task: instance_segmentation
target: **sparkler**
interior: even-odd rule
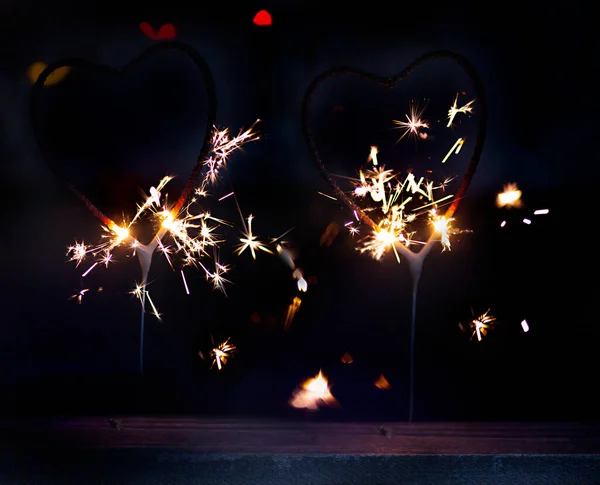
[[[451,224],[459,203],[466,193],[479,162],[485,140],[486,124],[486,104],[482,82],[477,72],[468,60],[458,54],[447,51],[436,51],[424,55],[412,62],[401,72],[390,77],[382,77],[359,70],[345,67],[326,71],[315,78],[306,91],[303,101],[303,134],[317,167],[333,190],[335,198],[345,203],[357,220],[370,228],[372,233],[363,241],[361,252],[369,251],[374,257],[379,258],[388,250],[392,250],[398,260],[402,257],[408,264],[412,277],[412,298],[410,352],[410,390],[409,421],[413,421],[414,407],[414,352],[417,291],[424,260],[436,241],[441,241],[443,251],[450,248],[449,235],[453,232]],[[459,64],[473,84],[480,112],[477,136],[471,159],[459,188],[451,198],[451,203],[444,213],[438,212],[443,198],[435,199],[433,195],[435,185],[407,176],[402,183],[396,174],[379,167],[372,150],[370,157],[373,167],[368,174],[363,174],[354,192],[354,200],[343,191],[329,173],[319,153],[311,127],[310,106],[316,90],[323,82],[336,76],[352,75],[390,89],[405,79],[421,64],[441,58],[447,58]],[[426,134],[420,129],[427,129],[419,111],[412,105],[406,121],[396,121],[397,126],[404,131],[400,139],[410,135],[417,136]],[[419,243],[414,238],[414,231],[407,226],[427,213],[431,227],[429,237]],[[378,213],[380,220],[376,222],[356,202],[356,197],[362,198],[371,195],[372,202],[379,204]],[[428,203],[409,212],[404,204],[410,196],[425,197]],[[453,120],[458,112],[469,113],[473,101],[459,109],[456,100],[450,110]],[[419,252],[412,252],[412,247],[420,247]],[[396,190],[400,184],[405,191]],[[461,142],[454,150],[458,150],[462,146]]]
[[[258,139],[251,129],[232,138],[227,130],[215,130],[217,106],[216,89],[210,68],[203,57],[191,46],[178,42],[166,42],[151,46],[135,59],[121,69],[96,64],[88,60],[74,58],[58,61],[50,65],[41,73],[32,89],[30,100],[30,117],[33,122],[34,135],[43,154],[48,155],[48,143],[38,118],[41,114],[40,102],[45,82],[53,72],[65,67],[87,69],[119,75],[134,68],[148,57],[159,51],[175,50],[187,56],[195,65],[202,76],[208,97],[207,120],[203,146],[184,188],[174,205],[168,205],[164,198],[162,208],[160,193],[171,177],[164,178],[158,186],[151,189],[146,201],[138,208],[138,212],[129,223],[118,224],[107,217],[89,200],[68,181],[67,184],[92,213],[102,222],[105,233],[104,242],[94,248],[80,242],[69,248],[68,255],[78,265],[90,255],[95,261],[81,276],[85,277],[93,269],[103,264],[107,266],[112,260],[112,251],[127,244],[138,257],[142,271],[142,279],[133,292],[142,301],[140,341],[140,370],[143,371],[143,353],[145,302],[149,300],[154,312],[158,317],[158,313],[146,289],[153,253],[159,249],[171,264],[171,253],[179,253],[184,258],[184,266],[198,266],[205,270],[207,278],[213,282],[214,287],[222,290],[226,280],[222,277],[228,267],[219,263],[216,258],[218,241],[214,231],[214,225],[224,222],[213,219],[207,211],[194,215],[191,206],[200,197],[204,196],[209,185],[215,182],[229,155],[244,143]],[[132,226],[143,214],[152,213],[159,228],[149,244],[144,244],[136,239]],[[211,250],[215,256],[215,270],[210,272],[199,260]],[[70,174],[63,174],[48,157],[49,164],[61,180],[67,181]],[[165,245],[166,236],[170,237],[173,248]],[[189,291],[184,273],[181,273],[185,288]]]
[[[88,270],[83,273],[83,277],[100,264],[107,266],[113,259],[113,250],[127,245],[138,257],[142,272],[141,281],[131,293],[141,301],[140,369],[143,370],[143,349],[146,301],[150,304],[153,314],[160,322],[161,316],[147,289],[149,273],[154,252],[161,252],[173,268],[173,256],[180,255],[183,267],[192,266],[202,269],[214,288],[225,292],[224,284],[229,282],[224,276],[229,267],[220,262],[216,256],[219,244],[223,242],[215,231],[219,226],[229,225],[226,221],[216,218],[200,207],[199,200],[208,195],[208,189],[218,181],[230,155],[244,144],[258,139],[258,135],[253,131],[256,123],[249,129],[241,132],[236,136],[231,136],[228,129],[219,130],[214,126],[210,140],[210,152],[200,165],[203,169],[200,183],[195,188],[188,182],[187,188],[194,189],[194,194],[188,202],[180,198],[174,206],[169,206],[162,193],[173,177],[165,176],[156,187],[151,187],[150,192],[129,223],[117,224],[105,216],[88,200],[81,194],[77,192],[79,196],[94,213],[103,221],[104,241],[96,246],[90,246],[81,242],[69,247],[67,255],[79,266],[84,259],[91,257],[94,261]],[[137,240],[134,235],[135,225],[148,215],[157,223],[158,229],[150,243],[144,244]],[[214,269],[210,269],[203,263],[203,259],[210,256],[211,249],[214,254]],[[182,267],[180,271],[186,292],[190,293]],[[166,244],[170,239],[171,245]]]

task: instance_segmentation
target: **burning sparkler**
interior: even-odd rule
[[[416,253],[408,248],[417,245],[424,246],[424,250],[429,247],[428,242],[433,240],[434,236],[438,234],[443,250],[450,250],[450,235],[459,232],[450,225],[454,219],[438,214],[438,207],[452,198],[452,194],[436,197],[437,192],[444,191],[451,179],[438,184],[421,177],[417,179],[413,173],[408,173],[403,180],[391,170],[386,170],[384,166],[373,166],[364,172],[360,170],[360,178],[355,184],[354,195],[361,199],[369,198],[371,202],[375,202],[375,207],[370,207],[369,212],[374,213],[379,220],[375,222],[373,218],[373,232],[361,240],[360,252],[369,252],[375,259],[379,259],[389,250],[393,251],[398,262],[400,262],[400,252],[412,259]],[[433,230],[427,240],[419,240],[415,239],[417,225],[423,217],[427,218]]]
[[[371,232],[359,247],[362,252],[368,252],[378,259],[387,251],[393,250],[398,260],[400,255],[408,263],[412,278],[412,308],[411,312],[409,421],[413,420],[414,400],[414,355],[416,296],[424,260],[436,241],[441,241],[443,249],[449,249],[449,236],[456,232],[452,227],[452,220],[461,199],[465,196],[482,154],[486,131],[486,105],[483,84],[474,66],[464,56],[448,51],[434,51],[421,56],[393,76],[385,77],[346,67],[327,70],[313,80],[304,95],[302,109],[304,136],[316,166],[332,189],[337,200],[341,200],[352,212],[356,221],[369,227]],[[423,179],[405,177],[403,183],[398,176],[375,163],[377,151],[371,150],[372,168],[368,174],[362,174],[352,198],[340,187],[328,171],[316,144],[311,121],[311,104],[318,87],[327,80],[335,76],[356,76],[379,85],[392,88],[405,79],[421,65],[442,58],[450,59],[460,66],[472,82],[479,108],[479,116],[476,139],[472,156],[460,185],[453,196],[446,196],[453,199],[444,214],[438,212],[445,197],[434,197],[438,187],[446,184],[423,183]],[[405,121],[395,121],[396,126],[404,131],[401,138],[409,136],[425,138],[428,123],[422,119],[422,112],[413,105]],[[428,219],[429,236],[418,242],[414,222],[424,218]],[[456,101],[451,108],[453,119],[458,112],[469,113],[473,102],[459,108]],[[377,207],[360,207],[356,202],[356,198],[366,198],[368,194]],[[425,199],[422,206],[411,209],[407,207],[409,197],[415,205],[421,196]],[[412,247],[422,247],[418,252],[412,252]],[[464,143],[458,142],[454,154]],[[354,222],[345,226],[355,228]]]
[[[378,261],[389,251],[393,252],[398,263],[403,259],[407,261],[413,278],[411,325],[411,382],[409,420],[412,420],[413,406],[414,354],[414,333],[417,289],[425,258],[435,243],[439,241],[442,251],[449,251],[451,247],[451,236],[463,232],[454,227],[454,203],[445,214],[439,210],[454,199],[454,194],[447,193],[447,189],[455,177],[449,177],[438,183],[410,172],[403,176],[385,167],[378,159],[378,148],[372,145],[367,162],[367,167],[359,172],[359,178],[354,181],[354,199],[362,201],[362,207],[355,204],[354,217],[360,222],[366,222],[372,231],[360,240],[357,249],[362,253],[368,253]],[[423,112],[411,104],[410,113],[406,115],[407,122],[393,121],[404,130],[402,137],[409,135],[425,138],[424,133],[418,130],[430,128],[428,123],[422,119]],[[465,138],[458,138],[441,162],[445,163],[451,155],[458,155],[465,142]],[[466,113],[471,111],[472,101],[452,114],[452,120],[458,112]],[[358,234],[358,229],[352,220],[344,225],[350,228],[351,234]],[[429,228],[423,237],[418,237],[424,226]],[[421,248],[416,252],[412,248]]]
[[[83,278],[93,269],[102,264],[107,266],[113,261],[113,251],[121,247],[127,247],[138,256],[142,271],[141,281],[132,292],[141,302],[140,366],[143,370],[143,337],[146,300],[150,303],[154,316],[160,320],[160,315],[147,290],[148,277],[154,252],[161,252],[173,268],[173,256],[178,255],[181,259],[181,274],[185,291],[189,291],[183,268],[188,266],[202,269],[214,288],[224,292],[224,284],[229,282],[224,276],[229,267],[220,262],[217,257],[219,245],[224,241],[216,232],[219,227],[229,225],[226,221],[213,217],[210,212],[201,207],[200,200],[207,196],[209,188],[218,181],[230,155],[247,143],[257,140],[258,136],[254,131],[255,124],[249,129],[241,132],[236,136],[231,136],[228,129],[220,130],[213,128],[209,155],[205,159],[200,161],[202,169],[201,182],[195,185],[194,193],[188,201],[184,193],[173,206],[167,203],[167,196],[163,194],[165,188],[172,179],[171,175],[164,177],[156,187],[151,187],[150,192],[143,203],[139,205],[133,218],[127,223],[118,224],[106,217],[88,200],[82,194],[78,194],[92,212],[102,220],[104,233],[103,242],[95,246],[86,245],[82,242],[69,247],[67,255],[78,266],[89,257],[94,263],[82,274]],[[143,244],[135,238],[135,225],[145,216],[149,216],[157,226],[157,231],[149,244]],[[213,254],[214,268],[210,269],[202,261]],[[196,181],[193,176],[187,184]],[[251,231],[248,238],[253,241]]]

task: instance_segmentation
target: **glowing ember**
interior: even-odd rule
[[[529,330],[529,326],[527,321],[526,320],[522,320],[521,325],[523,332],[527,333]]]
[[[345,364],[349,364],[353,363],[353,359],[349,352],[347,352],[342,356],[341,361],[341,362]]]
[[[375,382],[375,385],[378,389],[383,390],[388,390],[392,387],[391,386],[388,381],[382,373]]]

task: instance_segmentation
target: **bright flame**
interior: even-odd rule
[[[295,391],[290,401],[290,405],[297,408],[305,408],[311,410],[317,410],[320,405],[334,405],[337,403],[334,397],[331,393],[329,389],[327,380],[320,370],[317,376],[302,383],[301,387]]]
[[[498,194],[497,197],[496,203],[498,207],[513,207],[518,208],[522,206],[521,196],[522,192],[518,189],[516,184],[509,184],[504,186],[504,191]]]

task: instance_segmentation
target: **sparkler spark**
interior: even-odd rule
[[[253,259],[256,260],[256,250],[261,250],[272,255],[274,253],[269,249],[260,241],[257,238],[252,232],[252,222],[254,216],[250,215],[247,220],[247,228],[240,240],[241,243],[236,251],[238,255],[241,255],[246,249],[250,250]]]
[[[228,360],[233,357],[236,350],[236,346],[230,343],[230,338],[228,338],[220,344],[215,345],[213,337],[211,335],[211,342],[213,346],[208,355],[212,358],[211,369],[215,366],[217,366],[218,370],[222,370],[225,365],[226,365]],[[204,360],[206,355],[201,351],[197,354]]]
[[[406,135],[410,136],[419,137],[423,139],[427,138],[427,133],[421,131],[421,130],[430,128],[428,122],[422,119],[424,109],[419,109],[417,105],[411,102],[409,114],[405,114],[407,121],[393,120],[393,124],[397,125],[397,129],[402,130],[402,134],[398,140],[398,141],[402,140]],[[373,158],[373,148],[375,148],[375,156],[377,152],[376,147],[372,147],[370,161],[373,161],[374,167],[378,164],[376,156]]]
[[[69,297],[70,300],[75,299],[77,299],[77,303],[80,304],[82,303],[83,296],[89,291],[89,288],[85,288],[80,290],[76,293]]]
[[[495,325],[496,321],[496,317],[490,314],[491,308],[476,318],[472,311],[472,318],[466,329],[464,325],[460,324],[459,325],[460,328],[466,331],[468,329],[472,331],[471,340],[475,337],[477,337],[478,341],[481,341],[483,337],[487,336],[488,331]]]
[[[467,114],[472,112],[472,105],[475,101],[474,99],[466,104],[459,108],[457,104],[458,102],[458,94],[457,94],[453,104],[449,109],[448,114],[448,122],[447,127],[451,127],[453,122],[456,115],[460,113]]]

